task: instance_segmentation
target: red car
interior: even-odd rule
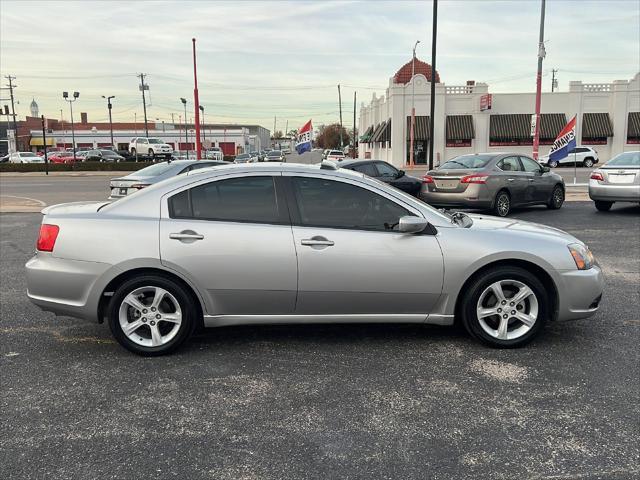
[[[74,156],[73,152],[57,152],[48,156],[48,160],[52,163],[62,164],[65,163],[74,163]],[[81,160],[76,155],[76,161]]]

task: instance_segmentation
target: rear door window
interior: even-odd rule
[[[523,171],[522,167],[518,158],[519,157],[512,156],[511,157],[507,157],[499,161],[497,165],[500,169],[506,172],[519,171]]]

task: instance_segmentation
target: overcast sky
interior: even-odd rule
[[[278,129],[299,127],[310,117],[316,124],[338,120],[337,84],[341,82],[345,126],[352,125],[354,90],[359,101],[369,102],[374,91],[381,96],[396,70],[410,59],[414,41],[422,40],[416,55],[430,63],[432,1],[294,1],[290,2],[142,1],[31,1],[1,0],[0,5],[0,74],[17,76],[17,111],[23,119],[33,96],[46,116],[60,118],[60,108],[68,119],[68,108],[60,94],[64,90],[81,92],[73,110],[88,112],[90,121],[107,121],[107,108],[101,95],[114,95],[114,121],[142,120],[142,104],[136,74],[146,72],[150,90],[149,120],[170,120],[183,112],[179,97],[187,97],[192,117],[193,84],[191,38],[197,37],[200,100],[208,121],[241,123],[257,122],[272,130],[275,115]],[[456,85],[472,79],[489,83],[490,92],[534,92],[540,0],[494,1],[440,0],[438,22],[438,70],[444,84]],[[547,0],[545,35],[547,55],[544,64],[543,90],[550,90],[552,68],[558,69],[560,89],[567,90],[569,81],[602,82],[632,78],[640,69],[640,2],[636,0],[608,1]],[[3,89],[1,105],[7,104]]]

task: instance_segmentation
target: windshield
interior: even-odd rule
[[[173,167],[173,164],[169,163],[159,163],[142,169],[131,175],[136,176],[156,176],[160,175],[164,173]]]
[[[117,155],[116,153],[110,150],[101,150],[102,155],[111,156]]]
[[[162,140],[155,138],[149,138],[148,141],[149,144],[163,144],[164,142]]]
[[[477,169],[485,167],[491,159],[495,158],[495,155],[463,155],[465,156],[460,156],[453,159],[449,160],[442,165],[439,169]]]
[[[23,157],[34,157],[38,156],[31,152],[27,152],[25,153],[20,153],[20,156]]]
[[[250,155],[248,154],[241,154],[236,157],[239,159],[243,159],[250,158]]]
[[[618,155],[606,163],[606,166],[629,166],[640,167],[640,151],[633,152],[626,152]]]
[[[281,152],[279,151],[272,151],[268,153],[268,156],[280,156],[281,154]]]

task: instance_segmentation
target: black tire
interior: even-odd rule
[[[505,190],[500,190],[496,196],[494,203],[493,210],[493,214],[500,217],[507,217],[511,210],[511,204],[510,197],[509,193]]]
[[[605,212],[610,210],[613,204],[613,202],[601,201],[595,200],[597,201],[594,201],[596,209],[599,211],[601,211]]]
[[[123,347],[132,352],[144,356],[157,356],[167,354],[174,351],[191,336],[196,326],[198,311],[194,304],[193,296],[182,285],[167,277],[159,275],[148,274],[132,278],[118,287],[110,302],[108,310],[108,321],[110,329],[114,337]],[[140,287],[159,287],[170,293],[177,301],[182,312],[182,320],[174,337],[165,344],[158,346],[144,346],[134,342],[125,335],[120,324],[119,317],[120,307],[125,297]],[[141,335],[150,335],[151,327],[147,325],[139,328],[136,332],[142,330]],[[158,328],[162,325],[158,322]]]
[[[564,190],[561,185],[556,185],[553,190],[547,206],[549,209],[556,210],[561,208],[564,202],[565,197]]]
[[[547,164],[548,167],[550,168],[554,168],[558,167],[558,162],[554,160],[555,161],[549,161]]]
[[[594,163],[594,159],[590,157],[588,157],[583,160],[582,165],[584,167],[589,168],[593,167]]]
[[[462,323],[469,334],[483,343],[494,348],[515,348],[525,345],[535,338],[543,328],[552,310],[546,287],[542,283],[535,275],[520,267],[501,266],[482,272],[473,279],[465,292],[460,305],[460,311]],[[537,300],[538,313],[536,321],[527,332],[517,338],[503,340],[492,336],[484,330],[478,318],[477,309],[478,302],[483,292],[491,285],[499,280],[512,280],[523,283],[533,291]],[[511,329],[521,325],[516,319],[509,319]],[[495,320],[491,318],[487,321],[499,321],[499,317]]]

